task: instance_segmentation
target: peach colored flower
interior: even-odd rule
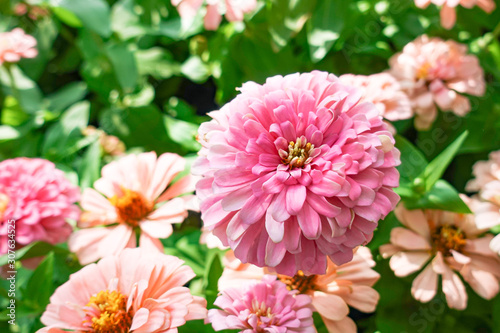
[[[132,331],[136,333],[174,333],[189,320],[202,319],[206,317],[206,300],[200,297],[192,296],[189,289],[183,285],[196,276],[191,268],[185,265],[183,261],[175,257],[141,249],[127,249],[118,255],[105,257],[96,264],[91,264],[71,275],[69,281],[58,287],[50,299],[50,303],[41,317],[41,322],[47,326],[36,332],[40,333],[89,332],[109,332],[123,333]]]
[[[13,63],[17,62],[22,58],[33,58],[37,56],[38,52],[36,48],[37,42],[35,38],[31,36],[26,34],[21,28],[16,28],[9,32],[0,33],[0,66],[5,62],[9,63]]]
[[[467,47],[452,40],[444,41],[439,38],[433,38],[423,35],[406,45],[402,52],[396,54],[389,59],[390,67],[390,72],[399,82],[402,88],[410,98],[413,109],[416,114],[415,125],[418,129],[428,129],[437,116],[436,104],[442,111],[451,111],[460,116],[464,115],[469,112],[471,107],[468,98],[461,94],[467,94],[479,96],[483,95],[485,91],[484,73],[476,56],[467,54]]]
[[[380,247],[380,252],[384,258],[391,257],[390,266],[396,276],[401,277],[407,276],[424,268],[413,281],[411,290],[413,297],[421,302],[428,302],[433,299],[438,288],[438,275],[442,275],[442,289],[445,295],[449,307],[463,311],[467,306],[467,294],[463,283],[456,272],[460,273],[464,279],[478,295],[486,299],[492,299],[499,291],[500,266],[500,260],[496,254],[489,249],[488,245],[493,237],[492,235],[481,236],[482,231],[476,227],[473,215],[434,210],[407,210],[401,203],[394,212],[404,227],[396,227],[391,232],[391,243]],[[468,198],[462,195],[462,199],[472,206],[473,202]]]
[[[222,20],[222,15],[224,14],[227,20],[231,22],[235,21],[239,22],[243,20],[245,13],[250,13],[257,7],[257,0],[171,0],[172,5],[176,6],[181,17],[191,18],[195,16],[204,4],[206,4],[206,12],[204,18],[204,25],[206,30],[216,30],[219,26]]]
[[[375,266],[370,250],[365,247],[358,247],[351,262],[338,266],[329,260],[326,274],[305,276],[301,271],[292,277],[278,274],[278,279],[286,284],[289,290],[296,290],[301,294],[309,295],[312,299],[312,304],[314,308],[321,316],[329,332],[357,333],[356,323],[348,316],[350,306],[364,312],[374,312],[379,299],[379,294],[372,287],[380,277],[378,273],[370,268]],[[235,258],[232,251],[228,251],[224,259],[225,268],[218,283],[221,290],[247,284],[249,280],[259,280],[266,274],[270,273],[267,268],[262,268],[249,264],[243,264]]]
[[[390,121],[394,121],[411,118],[413,114],[410,102],[408,96],[402,91],[399,83],[391,74],[385,73],[380,73],[368,76],[362,75],[358,75],[346,74],[339,77],[340,81],[345,84],[359,88],[362,92],[361,102],[372,102],[379,110],[382,117]]]
[[[441,21],[442,26],[447,29],[451,29],[455,24],[456,20],[456,16],[455,7],[460,5],[466,8],[472,8],[476,5],[486,12],[491,13],[496,7],[494,0],[415,0],[416,6],[420,8],[425,8],[431,3],[441,7],[440,13]]]
[[[71,251],[76,253],[82,264],[87,264],[110,254],[116,254],[125,248],[136,246],[136,231],[140,231],[139,246],[163,252],[163,247],[158,238],[168,238],[173,232],[172,223],[180,223],[187,217],[188,201],[193,199],[193,195],[179,196],[193,191],[193,182],[191,176],[183,177],[172,184],[173,179],[185,168],[185,160],[176,154],[166,153],[157,158],[154,152],[138,154],[131,154],[114,161],[103,167],[102,172],[102,177],[93,184],[96,190],[89,188],[84,190],[81,203],[84,212],[78,225],[81,229],[72,234],[69,240],[69,247]]]

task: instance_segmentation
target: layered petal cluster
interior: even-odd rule
[[[372,288],[381,276],[371,268],[375,266],[370,250],[365,247],[358,247],[351,262],[338,266],[329,260],[326,275],[319,275],[307,276],[300,272],[293,276],[278,275],[278,279],[286,284],[289,290],[294,290],[311,297],[314,310],[320,314],[329,332],[357,333],[355,321],[348,317],[349,306],[363,312],[374,312],[379,299],[379,294]],[[224,270],[219,282],[219,290],[248,284],[248,281],[260,281],[264,275],[270,273],[267,269],[248,264],[242,264],[230,250],[224,258]]]
[[[466,308],[468,298],[465,287],[457,271],[478,295],[486,299],[492,299],[499,292],[500,266],[500,259],[488,246],[493,236],[489,234],[481,237],[482,231],[476,227],[473,215],[434,210],[407,210],[403,205],[399,205],[396,210],[396,215],[404,227],[397,227],[391,230],[391,243],[380,247],[380,252],[384,258],[391,257],[390,266],[397,276],[402,277],[407,276],[424,268],[413,281],[411,292],[414,298],[425,303],[433,299],[438,288],[438,276],[442,276],[442,289],[445,295],[449,307],[455,309],[462,310]],[[474,205],[467,197],[461,196],[470,206]]]
[[[288,290],[286,285],[278,280],[276,276],[266,275],[260,280],[246,286],[224,289],[214,303],[223,310],[214,309],[208,310],[208,320],[216,331],[231,329],[238,329],[246,333],[271,332],[296,333],[303,332],[315,332],[312,314],[311,298],[306,295],[302,295],[295,291]]]
[[[473,208],[478,228],[483,229],[488,229],[500,224],[500,151],[495,151],[490,153],[489,160],[476,162],[473,167],[473,175],[476,177],[468,182],[466,188],[467,191],[479,192],[478,194],[480,202],[476,203]],[[498,235],[491,241],[490,246],[492,250],[500,255],[500,235]]]
[[[226,19],[231,22],[243,22],[244,14],[252,12],[257,7],[257,0],[171,0],[172,5],[176,6],[181,17],[192,18],[198,13],[204,4],[206,4],[206,12],[204,18],[204,25],[206,30],[216,30],[219,26],[222,20],[222,15],[225,15]]]
[[[104,166],[102,170],[102,178],[98,179],[94,184],[95,189],[89,188],[84,190],[82,197],[81,205],[84,211],[78,225],[81,229],[73,233],[69,240],[70,251],[75,252],[82,264],[87,264],[110,254],[117,254],[125,248],[130,247],[136,247],[136,230],[140,230],[139,246],[162,252],[163,247],[159,239],[169,237],[173,232],[172,223],[182,223],[188,214],[189,202],[194,196],[183,194],[191,193],[194,189],[194,183],[191,176],[186,176],[172,183],[174,179],[185,168],[185,160],[176,154],[168,153],[163,154],[157,158],[155,152],[132,154],[123,157]]]
[[[36,241],[44,241],[54,244],[66,241],[72,230],[71,225],[67,223],[67,219],[78,220],[81,211],[75,203],[80,200],[80,189],[65,178],[64,173],[56,168],[52,162],[43,159],[33,158],[15,158],[0,162],[0,254],[7,253],[8,220],[15,220],[15,238],[17,247],[21,247]]]
[[[201,201],[200,207],[205,227],[219,237],[225,246],[230,246],[241,261],[274,268],[277,272],[293,276],[299,269],[308,274],[325,274],[328,256],[338,265],[352,260],[352,249],[370,240],[379,220],[384,218],[395,206],[400,198],[391,189],[398,186],[399,174],[395,167],[399,164],[399,152],[394,146],[394,139],[383,122],[376,107],[370,103],[359,103],[360,93],[356,88],[343,85],[334,75],[322,72],[270,77],[263,86],[252,82],[244,84],[239,95],[220,110],[209,114],[213,120],[200,126],[199,137],[202,148],[192,170],[203,177],[197,184],[197,195]]]
[[[416,6],[420,8],[425,8],[432,3],[438,6],[441,6],[440,14],[441,18],[441,25],[447,29],[451,29],[455,25],[456,19],[456,10],[455,8],[459,5],[469,9],[477,6],[486,12],[491,13],[496,7],[494,0],[415,0]]]
[[[406,45],[402,52],[396,54],[389,60],[390,66],[390,72],[399,82],[403,90],[409,96],[413,109],[416,114],[415,125],[418,129],[428,129],[437,116],[437,106],[444,111],[451,111],[460,116],[464,115],[471,110],[469,99],[461,94],[468,94],[482,97],[485,91],[484,73],[476,56],[467,54],[467,46],[451,40],[445,41],[437,37],[431,38],[424,35]]]
[[[388,120],[394,121],[412,118],[413,114],[410,101],[405,92],[403,92],[399,83],[390,73],[380,73],[367,76],[363,75],[358,75],[346,74],[339,77],[340,81],[345,84],[359,88],[362,92],[361,101],[372,102],[379,110],[382,117]]]
[[[21,28],[16,28],[9,32],[0,33],[0,66],[5,62],[9,63],[13,63],[17,62],[22,58],[33,58],[37,56],[38,52],[36,48],[37,42],[35,38],[31,36],[26,34]]]
[[[137,248],[125,250],[117,256],[107,256],[95,264],[91,264],[71,275],[69,281],[58,287],[50,299],[50,303],[41,317],[41,322],[46,326],[37,332],[41,333],[85,332],[154,333],[166,332],[173,333],[188,320],[203,319],[207,314],[205,299],[191,295],[189,288],[182,286],[195,277],[194,272],[179,258]]]

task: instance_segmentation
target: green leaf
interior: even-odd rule
[[[100,173],[101,159],[101,146],[99,141],[96,137],[96,140],[88,147],[83,156],[78,172],[80,179],[80,188],[84,189],[91,186],[99,177]]]
[[[12,88],[12,83],[7,68],[4,66],[0,66],[0,81],[6,95],[11,95],[16,97],[16,90],[19,95],[19,103],[24,111],[31,114],[41,109],[42,93],[36,83],[23,73],[19,67],[15,65],[9,65],[14,80],[16,89]]]
[[[212,259],[207,267],[208,267],[208,272],[206,275],[206,281],[205,279],[206,285],[205,290],[208,306],[212,307],[214,302],[217,297],[218,293],[218,281],[223,271],[222,263],[218,254],[214,252]]]
[[[198,11],[196,17],[192,18],[183,18],[185,19],[177,18],[171,19],[165,22],[161,22],[157,31],[154,30],[149,32],[156,34],[169,37],[175,40],[183,40],[200,32],[203,30],[203,24],[202,11]]]
[[[195,152],[201,148],[200,144],[196,141],[196,137],[198,129],[198,125],[181,120],[176,119],[169,116],[165,114],[164,120],[168,135],[171,140],[179,144],[187,150]]]
[[[139,75],[150,75],[157,79],[167,79],[176,74],[180,73],[180,65],[174,61],[173,56],[165,49],[158,47],[154,47],[146,50],[139,50],[134,53],[138,69]]]
[[[83,82],[72,82],[59,90],[46,97],[48,103],[47,108],[51,111],[61,111],[81,100],[87,93],[87,85]]]
[[[423,171],[417,178],[424,180],[425,184],[425,189],[429,190],[433,187],[437,180],[439,180],[454,157],[465,140],[468,134],[468,131],[465,131],[452,143],[435,158],[429,163]]]
[[[454,187],[444,180],[439,179],[429,191],[428,191],[417,201],[405,201],[405,206],[409,209],[436,209],[455,212],[458,213],[468,214],[472,212],[467,205],[463,201]]]
[[[30,119],[29,115],[24,112],[21,107],[18,101],[12,96],[6,96],[4,100],[4,105],[1,114],[1,123],[5,125],[18,126]]]
[[[47,243],[37,241],[39,242],[34,242],[26,246],[16,250],[16,259],[17,261],[41,256],[45,255],[54,249],[54,245]],[[0,266],[6,265],[8,260],[7,254],[0,257]]]
[[[345,1],[341,0],[317,0],[318,4],[313,13],[311,18],[307,24],[307,36],[311,58],[313,62],[317,62],[323,59],[339,37],[344,27],[344,18],[346,15],[346,9],[348,8]]]
[[[0,141],[4,141],[13,140],[19,138],[21,134],[20,133],[18,130],[11,126],[5,125],[0,125]]]
[[[35,270],[33,274],[29,280],[26,289],[25,294],[30,296],[29,300],[34,302],[33,306],[41,311],[45,309],[46,306],[49,302],[50,295],[52,294],[53,285],[54,257],[54,253],[50,252]]]
[[[108,44],[106,50],[109,58],[114,69],[114,73],[120,85],[125,92],[132,92],[137,85],[138,77],[137,67],[133,53],[129,50],[126,44],[116,44]]]
[[[422,153],[412,144],[406,139],[399,135],[395,135],[396,142],[396,146],[401,153],[401,165],[397,167],[400,174],[400,184],[412,184],[414,179],[418,177],[425,169],[428,163]]]
[[[203,62],[199,56],[191,56],[183,63],[180,69],[182,74],[184,75],[192,81],[197,83],[201,83],[205,82],[210,74],[209,67]]]

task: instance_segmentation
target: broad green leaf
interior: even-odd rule
[[[16,250],[16,259],[17,261],[41,256],[45,255],[54,249],[54,245],[47,243],[38,241],[30,244],[26,246]],[[8,256],[4,255],[0,257],[0,266],[6,265],[8,261]]]
[[[49,302],[49,298],[52,293],[53,285],[54,257],[54,253],[52,252],[48,254],[38,266],[29,280],[26,289],[25,294],[31,296],[29,301],[34,301],[33,307],[40,311],[44,311],[45,307]]]
[[[172,76],[180,73],[180,64],[174,61],[173,56],[165,49],[158,47],[154,47],[146,50],[139,50],[134,53],[138,69],[139,75],[150,75],[157,79],[166,79]]]
[[[435,158],[430,162],[419,176],[418,178],[424,180],[425,184],[425,189],[429,190],[433,187],[437,180],[439,180],[465,140],[468,134],[468,131],[465,131],[452,143]]]
[[[3,108],[1,114],[1,123],[5,125],[18,126],[30,119],[29,115],[23,111],[18,101],[12,96],[5,96]]]
[[[108,44],[106,50],[109,58],[113,66],[115,75],[117,79],[123,90],[127,93],[129,93],[133,91],[137,84],[138,78],[137,68],[133,52],[131,52],[125,44]]]
[[[409,209],[436,209],[466,214],[471,213],[470,209],[463,201],[454,187],[444,180],[439,179],[429,191],[428,191],[417,201],[405,201],[405,206]]]
[[[78,172],[80,180],[80,188],[84,189],[91,186],[99,177],[100,173],[101,159],[101,146],[99,140],[96,138],[94,142],[88,147],[84,154],[79,167]]]
[[[209,308],[213,307],[213,304],[218,294],[218,281],[223,271],[222,263],[218,254],[214,252],[211,260],[209,265],[207,265],[208,271],[205,278],[205,282],[206,284],[205,289],[207,300],[208,306]]]
[[[7,125],[0,125],[0,141],[14,140],[15,139],[19,138],[21,134],[17,129],[11,126]]]
[[[195,152],[201,148],[200,144],[196,141],[196,137],[199,125],[195,124],[181,120],[176,119],[165,114],[164,119],[165,125],[167,129],[167,133],[171,140],[179,144],[187,150]]]
[[[28,113],[35,113],[41,109],[42,93],[36,83],[24,74],[18,66],[14,65],[9,65],[14,81],[14,87],[11,78],[6,67],[4,66],[0,66],[0,81],[6,95],[10,95],[17,99],[18,99],[23,110]]]
[[[87,93],[87,85],[83,82],[72,82],[64,87],[48,96],[47,97],[47,108],[51,111],[61,111],[81,100]]]
[[[182,64],[180,69],[182,74],[189,78],[192,82],[203,83],[207,79],[210,74],[209,66],[202,61],[200,57],[196,56],[191,56]]]
[[[398,135],[395,136],[396,142],[396,146],[401,153],[401,164],[398,168],[400,175],[400,181],[402,184],[409,183],[411,184],[415,178],[417,178],[425,169],[427,165],[427,161],[421,152],[412,144],[408,140],[402,136]]]
[[[197,15],[193,18],[178,18],[170,19],[166,21],[160,23],[158,30],[152,30],[151,33],[169,37],[175,40],[183,40],[200,32],[203,30],[203,22],[202,11],[198,11]]]

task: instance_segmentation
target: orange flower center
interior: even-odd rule
[[[290,169],[296,167],[301,168],[306,164],[310,162],[310,156],[314,148],[314,144],[308,143],[306,139],[297,138],[296,141],[290,141],[288,148],[288,153],[283,152],[283,155],[280,154],[283,163],[289,165]]]
[[[426,79],[428,75],[429,71],[429,70],[431,67],[432,66],[428,63],[424,63],[417,71],[416,75],[418,79]]]
[[[153,204],[143,197],[140,193],[127,189],[122,189],[123,195],[121,196],[115,196],[109,199],[112,205],[116,207],[116,209],[120,222],[125,223],[133,227],[136,227],[140,221],[146,217],[150,213],[153,208]]]
[[[455,226],[451,225],[444,225],[435,229],[434,233],[431,235],[433,243],[433,247],[434,251],[440,252],[445,256],[451,256],[451,250],[454,250],[458,252],[462,251],[466,243],[466,237],[464,233],[459,229]]]
[[[298,290],[300,294],[304,294],[311,290],[316,289],[315,281],[317,276],[315,275],[306,276],[303,272],[299,270],[297,274],[292,277],[284,275],[278,275],[278,279],[282,282],[286,284],[288,290]]]
[[[128,333],[132,322],[132,314],[126,311],[127,297],[124,295],[117,291],[101,291],[95,296],[91,297],[88,304],[84,307],[84,311],[86,314],[83,324],[84,326],[92,329],[92,332],[99,333]]]

